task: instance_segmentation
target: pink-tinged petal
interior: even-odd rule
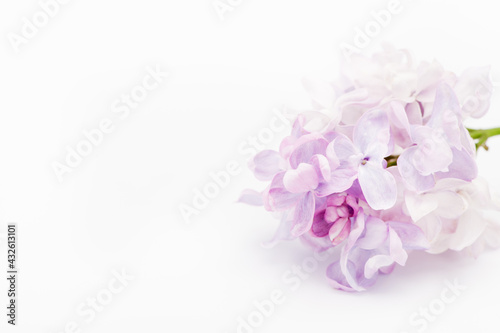
[[[407,252],[403,249],[403,245],[401,240],[398,235],[394,230],[390,228],[389,231],[389,240],[390,254],[394,261],[400,265],[404,266],[408,257],[408,256]]]
[[[369,162],[359,167],[359,174],[358,176],[360,185],[362,189],[367,202],[373,209],[378,210],[389,209],[395,205],[397,198],[397,186],[396,181],[393,175],[385,169],[370,162]]]
[[[337,169],[332,172],[331,175],[330,181],[320,183],[314,192],[321,197],[327,196],[334,193],[340,193],[345,191],[351,187],[353,183],[357,176],[357,171],[350,169]]]
[[[476,242],[484,232],[488,226],[488,222],[478,211],[469,210],[462,215],[455,231],[450,237],[449,244],[449,248],[456,251],[460,251]]]
[[[344,291],[352,292],[357,291],[355,288],[351,287],[345,276],[340,264],[340,261],[337,261],[328,266],[326,273],[329,283],[333,288]],[[349,262],[348,265],[351,271],[355,271],[355,265],[351,262]]]
[[[448,168],[448,172],[442,173],[436,173],[436,179],[451,178],[456,178],[468,181],[472,181],[473,179],[477,178],[478,174],[478,169],[477,164],[475,158],[468,153],[464,150],[458,150],[454,148],[452,150],[453,158],[452,162]]]
[[[284,160],[288,160],[293,151],[294,147],[294,143],[295,143],[297,139],[293,136],[289,136],[284,138],[280,144],[279,151],[279,152],[281,156]]]
[[[346,281],[353,289],[357,290],[361,290],[365,289],[358,284],[356,276],[356,272],[353,272],[352,269],[348,269],[348,265],[349,261],[348,259],[350,251],[353,249],[358,239],[364,231],[365,225],[365,217],[363,211],[361,210],[354,222],[351,226],[351,231],[348,238],[347,237],[347,242],[342,249],[341,253],[340,262],[340,266],[341,270],[345,276]]]
[[[416,149],[416,147],[411,147],[402,153],[398,159],[397,163],[398,169],[403,179],[412,190],[415,190],[420,192],[425,191],[431,189],[435,185],[435,181],[433,175],[425,176],[421,175],[415,167],[413,163]]]
[[[329,222],[332,223],[336,221],[339,219],[338,208],[340,207],[332,206],[328,206],[325,211],[324,214],[324,219]]]
[[[368,217],[366,221],[365,230],[364,234],[357,242],[357,246],[362,249],[367,250],[371,250],[376,249],[381,246],[386,241],[389,234],[388,231],[388,227],[386,223],[379,219],[374,217]]]
[[[351,224],[349,223],[347,223],[344,227],[341,232],[336,238],[332,240],[332,245],[335,246],[336,246],[342,243],[349,235],[351,228]]]
[[[346,202],[347,198],[347,196],[345,195],[332,195],[334,196],[329,196],[327,200],[327,205],[330,206],[336,206],[336,207],[340,206]]]
[[[304,125],[306,121],[304,116],[298,115],[293,125],[291,135],[283,139],[281,143],[279,148],[279,152],[283,159],[288,160],[290,156],[293,152],[297,144],[301,142],[299,139],[303,140],[307,140],[307,135],[311,133],[304,129]]]
[[[297,168],[299,164],[304,163],[308,163],[313,156],[318,154],[325,155],[326,148],[328,145],[328,141],[318,134],[310,134],[302,136],[298,139],[294,146],[295,146],[289,158],[290,165],[293,169]]]
[[[394,260],[388,255],[384,255],[380,254],[381,255],[374,255],[373,257],[369,258],[365,264],[364,275],[367,279],[371,279],[372,278],[377,274],[379,270],[385,267],[389,267],[394,264]]]
[[[305,245],[311,248],[318,253],[321,253],[333,248],[331,243],[328,238],[324,237],[318,237],[313,234],[312,231],[309,231],[300,236],[300,241]]]
[[[281,165],[282,167],[283,160],[279,153],[275,151],[271,150],[265,150],[260,152],[253,158],[253,162],[250,167],[254,174],[257,179],[265,181],[271,180],[276,174],[282,170]]]
[[[283,179],[286,172],[284,171],[282,171],[275,175],[272,180],[270,185],[270,189],[279,188],[284,188]]]
[[[458,218],[466,211],[468,207],[468,203],[464,199],[464,198],[453,190],[454,191],[444,191],[427,193],[428,200],[432,200],[438,203],[438,206],[435,212],[440,217],[448,219],[454,219]]]
[[[359,209],[359,205],[357,200],[356,197],[355,197],[351,195],[347,195],[346,198],[346,202],[353,210],[353,211],[352,215],[355,216],[358,214]]]
[[[280,211],[288,209],[295,205],[302,195],[298,194],[292,193],[283,188],[274,188],[269,190],[268,197],[267,195],[269,209],[273,211]]]
[[[340,136],[338,134],[329,144],[327,147],[326,152],[326,157],[329,162],[331,170],[332,169],[337,169],[340,165],[340,160],[335,151],[335,146],[334,140],[338,137]]]
[[[247,204],[255,206],[261,206],[264,204],[263,201],[263,197],[261,193],[253,190],[247,189],[242,192],[238,200],[238,202]]]
[[[340,234],[346,224],[349,223],[350,225],[350,221],[349,218],[339,218],[341,219],[337,219],[336,222],[331,224],[331,227],[329,231],[329,236],[332,241]]]
[[[325,211],[321,211],[314,215],[311,231],[317,237],[324,237],[328,234],[330,229],[332,225],[332,223],[327,222],[324,217],[325,213]]]
[[[490,106],[490,102],[493,90],[493,85],[490,76],[490,66],[484,67],[476,67],[467,69],[459,78],[454,87],[454,89],[461,103],[463,112],[467,115],[469,115],[474,118],[480,118],[486,114]]]
[[[425,235],[427,240],[432,244],[436,239],[440,233],[442,229],[442,220],[438,217],[434,215],[428,215],[416,222],[416,225],[422,230]]]
[[[408,117],[409,123],[412,125],[423,125],[423,114],[422,109],[419,102],[414,102],[406,105],[405,110]]]
[[[338,216],[343,218],[344,217],[349,217],[350,212],[348,207],[344,206],[340,207],[338,207],[336,208]]]
[[[393,271],[396,265],[394,262],[392,265],[387,266],[379,268],[379,273],[384,274],[391,274]]]
[[[330,164],[327,158],[323,155],[314,155],[311,159],[310,164],[316,169],[316,173],[322,177],[324,181],[329,181],[331,178],[331,171]]]
[[[292,235],[297,237],[305,233],[310,230],[312,225],[313,221],[315,206],[315,200],[313,192],[307,192],[302,198],[296,205],[294,214],[293,225],[291,232]]]
[[[438,207],[438,201],[434,200],[428,200],[428,195],[423,195],[408,191],[405,195],[405,201],[408,212],[414,222],[419,221],[419,220],[435,211]]]
[[[403,248],[407,250],[424,250],[429,248],[429,243],[425,235],[421,229],[417,225],[410,223],[391,221],[388,222],[390,228],[396,232],[402,243]]]
[[[298,115],[292,127],[292,129],[291,136],[297,139],[308,134],[310,134],[311,133],[304,129],[305,117],[301,116],[303,115]]]
[[[327,276],[332,287],[338,289],[345,291],[363,291],[372,286],[376,281],[377,273],[371,279],[367,279],[364,275],[364,264],[368,259],[367,255],[363,253],[357,253],[354,259],[348,261],[344,270],[340,262],[335,262],[327,268]],[[354,285],[349,281],[348,276],[354,278]]]
[[[390,126],[388,117],[386,112],[382,110],[373,110],[364,114],[357,123],[354,129],[353,138],[354,145],[364,154],[379,160],[388,155],[390,137]]]
[[[302,163],[298,165],[297,169],[287,171],[284,176],[283,181],[284,186],[289,192],[294,193],[302,193],[317,189],[319,181],[318,176],[316,170],[313,166],[309,164]]]

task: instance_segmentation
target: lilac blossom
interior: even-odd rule
[[[345,136],[340,135],[330,144],[340,162],[341,166],[354,170],[358,175],[359,183],[368,204],[374,209],[378,210],[391,208],[395,204],[397,191],[396,186],[396,182],[391,173],[386,170],[384,157],[389,156],[391,149],[391,143],[390,126],[387,114],[381,110],[375,110],[365,114],[358,122],[355,127],[353,133],[353,142]]]
[[[471,68],[459,76],[447,71],[437,62],[415,64],[407,51],[386,47],[384,51],[370,58],[354,55],[352,65],[337,82],[306,80],[302,81],[313,99],[313,109],[298,115],[290,135],[283,139],[278,150],[263,150],[252,159],[250,167],[257,179],[267,182],[267,187],[260,192],[249,190],[243,191],[240,201],[263,207],[281,219],[276,233],[266,245],[272,246],[281,241],[298,239],[319,251],[340,247],[340,255],[327,269],[328,278],[334,288],[346,291],[362,291],[373,285],[380,274],[389,274],[397,265],[404,266],[411,251],[426,251],[437,254],[447,250],[465,251],[476,257],[485,247],[500,247],[500,225],[497,220],[486,216],[487,212],[500,212],[500,201],[492,199],[486,184],[477,178],[476,148],[484,145],[489,136],[500,135],[500,129],[468,131],[464,123],[469,117],[480,118],[489,110],[492,87],[488,67]]]
[[[390,221],[386,222],[373,216],[366,216],[361,209],[353,223],[352,228],[346,243],[342,250],[340,259],[329,266],[327,270],[327,275],[334,288],[346,291],[362,291],[374,284],[379,273],[386,274],[392,272],[396,264],[405,265],[408,255],[407,250],[421,250],[426,249],[428,245],[424,234],[418,227],[411,223]]]

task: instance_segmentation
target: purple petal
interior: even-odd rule
[[[300,241],[304,244],[310,247],[316,251],[320,253],[332,248],[332,245],[329,239],[325,237],[317,237],[311,232],[313,231],[309,231],[300,236]]]
[[[313,166],[309,164],[302,163],[294,170],[288,170],[285,174],[283,180],[284,187],[291,193],[302,193],[310,191],[316,189],[318,185],[319,181],[318,176],[316,170]]]
[[[406,147],[411,144],[411,139],[410,124],[405,110],[402,104],[397,102],[391,102],[388,113],[389,118],[392,125],[391,128],[391,132],[396,142],[399,146]]]
[[[269,190],[268,197],[269,208],[274,211],[278,211],[285,210],[294,206],[301,197],[301,195],[299,194],[292,193],[283,188],[274,188]]]
[[[323,155],[314,155],[311,159],[310,163],[314,166],[315,169],[317,174],[321,176],[325,181],[329,181],[331,178],[331,171],[330,164],[327,158]]]
[[[445,116],[445,111],[451,111],[456,115],[460,115],[460,105],[458,99],[453,90],[448,84],[442,82],[437,88],[431,117],[426,125],[435,128],[442,128],[442,123]]]
[[[373,209],[378,210],[389,209],[395,205],[397,198],[397,188],[396,181],[393,175],[385,169],[370,162],[365,165],[361,165],[359,168],[359,174],[358,176],[360,185],[362,189],[367,202]]]
[[[360,155],[358,159],[362,159],[362,155],[358,149],[354,145],[348,137],[340,135],[330,144],[333,146],[336,158],[340,160],[341,163],[353,164],[354,161],[350,161],[353,156]],[[328,152],[331,154],[330,149]]]
[[[381,159],[388,155],[390,136],[390,126],[388,117],[386,112],[382,110],[373,110],[364,114],[357,123],[354,129],[353,138],[354,145],[364,154],[377,159]]]
[[[330,206],[334,206],[338,207],[345,203],[347,198],[347,196],[345,195],[334,195],[327,198],[327,205]]]
[[[454,148],[452,150],[453,160],[448,168],[448,172],[442,173],[437,173],[435,177],[439,179],[448,178],[456,178],[468,181],[475,179],[478,175],[478,168],[477,163],[474,157],[464,150],[458,150]]]
[[[332,226],[332,223],[328,223],[324,218],[325,211],[320,211],[319,213],[315,214],[311,230],[314,235],[318,237],[324,237],[328,235],[329,231]]]
[[[408,117],[409,123],[412,125],[422,125],[423,123],[422,119],[423,113],[422,115],[422,110],[419,103],[417,102],[406,104],[405,111]]]
[[[365,264],[364,272],[364,276],[368,279],[372,278],[377,274],[379,270],[385,267],[389,267],[394,264],[394,260],[388,255],[384,255],[380,254],[379,255],[375,255],[369,258]]]
[[[360,212],[355,220],[353,225],[351,225],[351,231],[348,238],[347,237],[347,242],[342,249],[340,260],[340,267],[342,272],[345,276],[347,283],[355,289],[358,290],[363,290],[362,286],[359,286],[356,278],[357,274],[350,269],[348,269],[348,265],[349,261],[348,259],[350,251],[354,248],[356,242],[363,232],[365,225],[365,217],[362,211]]]
[[[396,265],[394,262],[393,264],[388,266],[382,267],[379,268],[379,273],[384,274],[391,274],[393,271]]]
[[[364,234],[357,242],[357,246],[365,250],[371,250],[375,249],[379,247],[387,240],[388,236],[388,228],[387,224],[383,221],[377,218],[373,217],[368,217],[366,221],[365,230]]]
[[[278,152],[271,150],[265,150],[260,152],[254,157],[253,162],[250,167],[254,174],[257,179],[265,181],[271,180],[277,173],[281,171],[281,165],[283,160]]]
[[[422,176],[427,176],[440,171],[446,171],[453,159],[452,151],[443,134],[439,135],[439,131],[426,126],[415,127],[412,133],[413,137],[419,144],[414,148],[414,151],[412,163]]]
[[[326,157],[329,162],[330,166],[331,169],[335,169],[339,167],[340,165],[340,160],[335,151],[335,141],[339,135],[337,134],[335,138],[331,141],[327,147],[326,152]]]
[[[349,218],[345,217],[347,218],[342,218],[337,220],[330,229],[328,234],[331,241],[332,241],[332,245],[337,245],[343,242],[348,236],[351,229],[351,224]]]
[[[403,249],[403,245],[401,240],[398,235],[393,229],[389,229],[389,234],[390,252],[391,256],[394,260],[394,261],[400,265],[404,266],[408,257],[408,256],[407,252]]]
[[[307,192],[297,204],[295,208],[294,216],[293,225],[291,232],[292,236],[299,236],[305,233],[310,230],[313,222],[315,204],[314,195],[312,192]]]
[[[292,131],[291,136],[296,139],[308,134],[310,134],[310,132],[309,132],[304,129],[305,117],[299,115],[295,121],[292,127]]]
[[[357,175],[357,171],[350,169],[336,169],[331,174],[330,181],[320,183],[315,191],[317,195],[321,197],[329,195],[335,193],[340,193],[345,191],[351,187]]]
[[[389,221],[388,224],[392,230],[394,230],[398,236],[401,240],[404,249],[411,250],[426,250],[429,246],[428,240],[423,232],[418,226],[411,223],[399,222],[393,221]]]
[[[297,168],[300,163],[308,163],[313,156],[318,154],[325,155],[326,148],[328,145],[328,141],[318,134],[310,134],[302,136],[298,139],[292,152],[289,158],[290,165],[293,169]]]
[[[422,176],[413,164],[416,147],[411,147],[402,153],[398,159],[397,163],[398,169],[401,175],[404,180],[412,189],[420,192],[425,191],[431,189],[435,185],[435,181],[433,175],[426,176]]]
[[[239,202],[255,206],[261,206],[265,203],[263,203],[263,198],[261,193],[253,190],[247,189],[243,191],[242,192],[238,200],[238,202]]]
[[[334,288],[340,290],[352,292],[357,290],[351,287],[344,274],[341,268],[340,261],[336,261],[327,267],[326,274],[330,284]],[[347,264],[350,266],[351,270],[355,270],[354,264],[351,261]]]
[[[366,200],[359,184],[359,180],[357,178],[353,183],[352,187],[349,188],[346,192],[346,193],[355,197],[361,200],[367,201]]]

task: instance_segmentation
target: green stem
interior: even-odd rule
[[[468,129],[469,133],[474,141],[476,141],[476,149],[478,149],[482,147],[486,150],[488,150],[488,146],[486,144],[487,140],[492,137],[495,136],[500,135],[500,128],[493,128],[491,129],[478,130],[474,129]]]

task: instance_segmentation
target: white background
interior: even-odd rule
[[[221,20],[210,0],[169,1],[149,0],[74,0],[60,7],[59,12],[15,53],[7,34],[21,32],[24,17],[31,19],[41,8],[36,0],[1,1],[0,8],[0,225],[4,234],[8,222],[19,223],[19,325],[6,328],[6,280],[0,282],[1,331],[60,333],[73,321],[80,326],[65,332],[237,332],[238,317],[246,319],[255,310],[254,302],[268,299],[273,290],[282,290],[284,299],[254,332],[417,332],[409,322],[410,315],[439,297],[446,280],[457,280],[468,288],[428,325],[427,332],[498,332],[500,252],[489,252],[474,260],[451,253],[438,256],[415,254],[389,277],[382,277],[368,293],[352,294],[330,289],[324,275],[327,260],[294,291],[282,279],[287,272],[312,254],[298,242],[265,249],[259,245],[270,238],[278,223],[262,209],[234,203],[244,188],[261,189],[265,185],[254,180],[238,147],[270,124],[274,107],[307,108],[309,100],[299,81],[305,75],[318,72],[333,78],[341,65],[340,43],[352,43],[356,27],[363,29],[372,18],[369,12],[387,8],[389,1],[275,0],[244,0]],[[492,65],[492,78],[500,83],[500,19],[494,1],[419,1],[401,0],[401,9],[361,53],[371,54],[384,40],[411,50],[418,60],[439,60],[446,68],[459,73],[469,66]],[[73,147],[84,138],[82,131],[96,128],[104,117],[115,120],[115,130],[60,183],[55,175],[51,163],[64,160],[67,146]],[[209,173],[222,171],[231,160],[241,165],[241,171],[188,225],[179,212],[180,203],[192,204],[195,188],[202,189],[210,180]],[[112,111],[113,102],[142,82],[148,68],[158,66],[171,75],[122,122]],[[124,270],[135,278],[88,322],[76,312],[77,308],[106,289],[115,272]],[[479,154],[480,172],[496,191],[500,183],[498,172],[500,140],[492,139],[490,152]],[[500,126],[500,93],[495,91],[490,115],[470,126]],[[264,147],[275,148],[284,131]],[[1,270],[5,272],[5,247],[2,243]]]

